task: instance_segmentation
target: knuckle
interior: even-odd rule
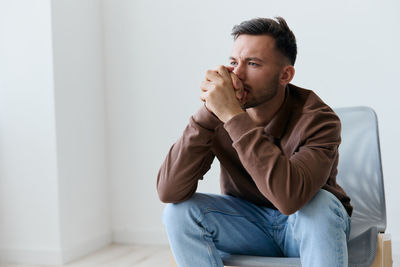
[[[215,67],[214,70],[214,71],[218,72],[222,70],[223,65],[219,65]]]
[[[213,70],[207,70],[206,72],[206,76],[208,76],[212,75],[215,71]]]

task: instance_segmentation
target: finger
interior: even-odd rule
[[[243,90],[243,84],[241,80],[237,77],[237,75],[232,72],[230,72],[230,74],[232,82],[233,85],[235,90]]]
[[[204,92],[215,89],[215,85],[211,82],[207,81],[202,81],[200,84],[200,89]]]
[[[243,96],[243,91],[237,91],[236,90],[235,95],[238,100],[242,100]]]
[[[204,102],[206,102],[208,94],[208,92],[204,92],[200,94],[200,99]]]
[[[247,101],[247,92],[245,91],[243,91],[243,95],[241,99],[240,100],[240,104],[243,106]]]
[[[231,71],[230,75],[232,80],[232,84],[233,84],[235,90],[236,98],[240,100],[243,98],[244,88],[243,84],[239,78],[233,73]]]
[[[205,98],[201,95],[200,94],[200,99],[202,102],[206,102]]]
[[[217,69],[215,69],[218,73],[220,75],[223,77],[229,77],[229,72],[225,66],[221,65],[215,68]]]
[[[232,72],[234,70],[234,66],[226,65],[225,68],[230,72]]]
[[[220,78],[220,76],[216,70],[208,70],[206,71],[205,80],[208,81],[215,81],[215,80]]]

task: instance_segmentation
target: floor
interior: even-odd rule
[[[168,246],[145,246],[141,245],[133,246],[113,244],[77,260],[61,266],[74,267],[148,267],[170,267],[170,251]],[[42,265],[20,264],[10,264],[0,263],[0,267],[57,267],[62,265]],[[400,261],[400,254],[393,253],[393,267],[400,266],[396,264]]]
[[[131,246],[113,244],[77,260],[69,263],[61,266],[75,267],[129,267],[133,266],[138,267],[168,267],[170,262],[170,251],[168,246]],[[0,263],[0,267],[50,267],[50,265],[40,265],[20,264],[10,264]],[[60,266],[62,265],[51,265],[52,266]]]

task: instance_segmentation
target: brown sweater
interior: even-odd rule
[[[349,198],[340,186],[336,182],[338,159],[338,147],[341,140],[340,135],[341,127],[339,118],[314,92],[289,84],[286,90],[286,96],[283,104],[271,121],[264,127],[259,127],[252,120],[247,113],[238,114],[224,124],[203,105],[197,113],[191,117],[189,124],[185,129],[182,136],[171,148],[158,173],[157,188],[160,200],[169,203],[176,203],[189,199],[196,191],[198,182],[210,168],[215,155],[220,162],[221,167],[220,182],[222,194],[238,197],[249,201],[257,205],[276,208],[285,214],[292,214],[303,206],[322,188],[334,194],[342,203],[350,216],[353,210]]]

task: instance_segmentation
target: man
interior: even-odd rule
[[[220,66],[213,70],[208,70],[200,87],[202,91],[200,97],[204,104],[197,113],[193,115],[181,138],[172,146],[158,174],[157,189],[161,201],[168,203],[164,211],[163,219],[173,253],[179,266],[223,266],[221,257],[224,253],[280,257],[300,257],[302,266],[347,266],[347,242],[350,230],[350,218],[352,210],[350,199],[336,182],[338,158],[338,147],[340,143],[340,121],[334,112],[314,92],[289,84],[293,77],[297,49],[295,37],[282,17],[274,19],[259,18],[243,22],[233,28],[234,43],[230,58],[230,66]],[[220,179],[222,195],[196,193],[197,183],[209,169],[215,156],[221,163]]]

